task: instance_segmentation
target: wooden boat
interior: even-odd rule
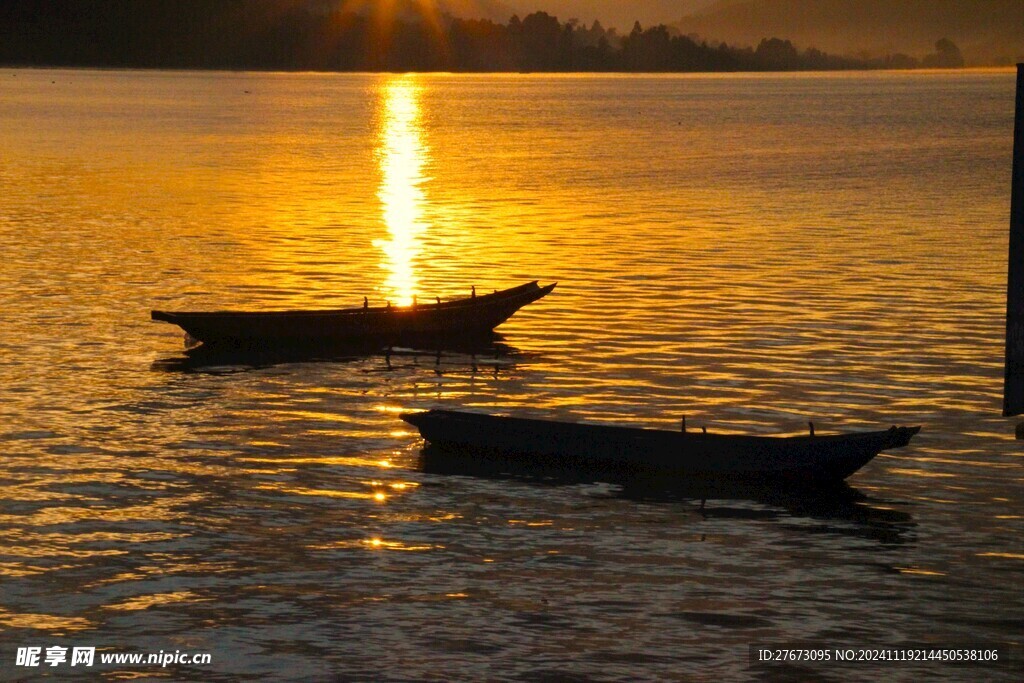
[[[248,346],[323,345],[344,344],[393,344],[420,339],[449,338],[469,338],[486,334],[505,321],[522,307],[539,299],[551,292],[556,284],[541,287],[534,281],[529,283],[493,293],[436,303],[421,303],[410,306],[365,307],[329,310],[295,310],[256,312],[233,311],[197,312],[168,312],[156,310],[151,311],[151,320],[169,322],[182,327],[193,339],[209,344]]]
[[[803,483],[840,481],[857,471],[883,450],[906,446],[921,427],[892,427],[886,430],[843,434],[772,437],[679,432],[505,417],[459,411],[431,410],[423,412],[401,414],[401,419],[418,428],[423,438],[435,446],[454,451],[473,451],[520,457],[566,466],[592,467],[597,463],[620,467],[629,471],[666,470],[698,478],[721,478],[761,481],[784,479]]]

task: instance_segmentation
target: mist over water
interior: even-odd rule
[[[136,674],[224,680],[345,676],[355,679],[649,679],[770,677],[772,670],[748,664],[748,644],[813,642],[842,646],[981,643],[1021,656],[1023,466],[1012,422],[1000,417],[1013,83],[1010,72],[673,76],[353,75],[13,70],[0,70],[0,289],[5,295],[0,321],[0,668],[7,674],[39,673],[11,667],[17,646],[90,645],[121,651],[209,651],[210,667],[136,667]],[[842,495],[811,501],[784,496],[695,501],[665,483],[639,492],[604,483],[534,482],[424,472],[419,438],[396,414],[435,406],[673,429],[681,418],[719,433],[800,433],[812,419],[818,432],[918,424],[924,428],[908,448],[883,454],[853,477]],[[500,327],[502,346],[493,353],[413,353],[267,365],[187,366],[179,329],[149,322],[149,309],[316,308],[463,296],[536,279],[559,287]],[[1013,681],[1020,670],[1006,658],[993,665],[792,666],[786,675],[909,679],[957,675]]]

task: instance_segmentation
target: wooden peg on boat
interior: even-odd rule
[[[812,421],[808,421],[809,428],[809,432],[810,436],[814,436],[815,435],[814,426]]]
[[[681,429],[682,433],[686,433],[686,417],[682,415],[681,422]]]

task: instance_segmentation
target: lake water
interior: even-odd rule
[[[0,671],[15,678],[43,672],[14,665],[17,647],[92,646],[108,652],[209,652],[210,666],[95,666],[107,679],[610,680],[1020,679],[1024,599],[1024,458],[1011,421],[1000,416],[1014,78],[1003,72],[673,76],[379,75],[53,71],[0,69],[0,443]],[[419,438],[396,414],[435,406],[661,428],[687,423],[720,432],[801,433],[811,419],[819,432],[923,424],[911,447],[884,454],[854,476],[839,497],[694,500],[677,491],[637,493],[609,483],[536,482],[424,472]],[[197,367],[183,363],[181,330],[149,321],[149,309],[325,307],[467,295],[537,279],[559,287],[500,328],[504,341],[494,353],[395,354],[315,362]],[[844,647],[977,644],[1001,650],[996,664],[755,664],[747,646],[767,643]]]

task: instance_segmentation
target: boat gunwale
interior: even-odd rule
[[[894,426],[881,430],[842,432],[835,434],[760,435],[740,434],[721,434],[701,432],[681,431],[588,423],[577,423],[546,419],[515,417],[438,409],[401,413],[400,418],[417,428],[421,427],[416,418],[428,415],[433,419],[460,421],[479,425],[491,419],[513,425],[517,423],[522,426],[533,425],[540,429],[563,430],[585,430],[631,438],[635,440],[662,438],[684,438],[702,441],[736,444],[807,444],[825,445],[831,442],[847,443],[865,441],[892,435],[907,435],[908,440],[920,432],[921,426]]]
[[[405,306],[394,306],[354,307],[338,309],[291,309],[260,311],[225,310],[213,311],[168,311],[153,309],[150,314],[153,320],[172,322],[185,318],[204,319],[226,317],[250,318],[257,317],[318,317],[356,316],[376,313],[381,314],[413,314],[417,313],[461,310],[471,306],[486,305],[496,305],[534,296],[540,294],[539,298],[551,292],[558,283],[541,286],[536,279],[528,283],[496,292],[435,303],[428,303]]]

